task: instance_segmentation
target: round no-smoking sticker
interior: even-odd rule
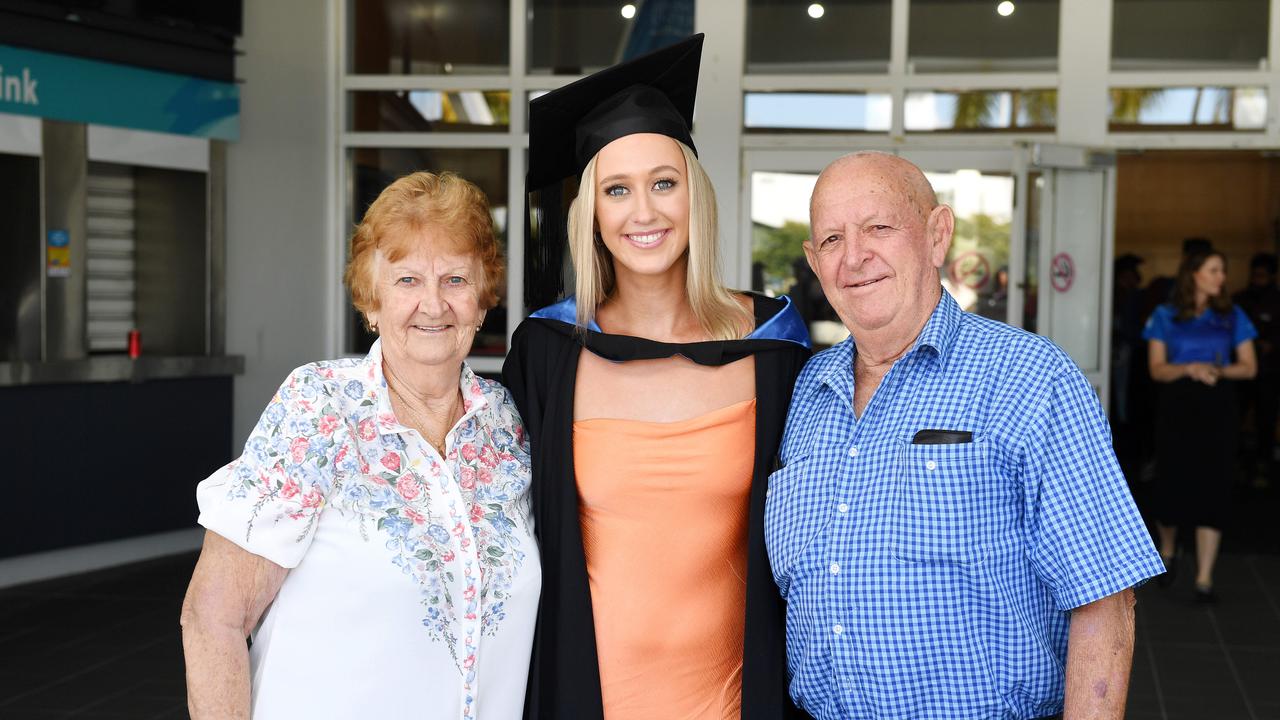
[[[1050,271],[1052,287],[1057,291],[1065,293],[1072,287],[1075,272],[1074,263],[1070,255],[1066,251],[1058,254],[1052,259]]]
[[[950,275],[953,282],[971,289],[980,291],[987,285],[991,277],[991,272],[989,263],[985,256],[976,251],[969,251],[957,257],[950,267]]]

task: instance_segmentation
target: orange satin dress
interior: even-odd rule
[[[743,640],[745,621],[747,524],[750,483],[753,474],[756,401],[752,398],[688,420],[670,423],[597,418],[574,422],[574,456],[580,504],[580,518],[591,596],[605,720],[735,720],[740,717]]]

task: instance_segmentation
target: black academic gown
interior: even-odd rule
[[[757,332],[743,340],[674,344],[592,331],[580,332],[572,323],[572,299],[534,314],[517,328],[503,369],[503,382],[512,393],[531,439],[533,516],[542,559],[543,585],[534,640],[525,717],[531,719],[602,720],[603,714],[590,592],[581,534],[572,442],[574,397],[578,360],[582,347],[614,361],[662,358],[678,354],[704,365],[721,365],[754,354],[757,404],[754,472],[750,489],[744,651],[742,677],[742,720],[773,720],[805,716],[788,699],[784,633],[784,605],[771,574],[764,543],[765,492],[781,438],[795,380],[810,354],[806,330],[788,300],[753,295]]]

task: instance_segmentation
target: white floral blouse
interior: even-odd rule
[[[249,438],[242,455],[198,485],[199,524],[250,551],[291,570],[252,638],[253,717],[258,720],[278,718],[518,718],[522,711],[541,574],[528,497],[530,451],[518,413],[507,390],[462,366],[463,416],[448,434],[444,459],[417,432],[396,422],[384,378],[380,340],[365,358],[318,362],[296,369],[281,386]]]

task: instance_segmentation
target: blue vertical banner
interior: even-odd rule
[[[224,140],[237,140],[239,135],[239,88],[234,84],[0,45],[0,112]]]

